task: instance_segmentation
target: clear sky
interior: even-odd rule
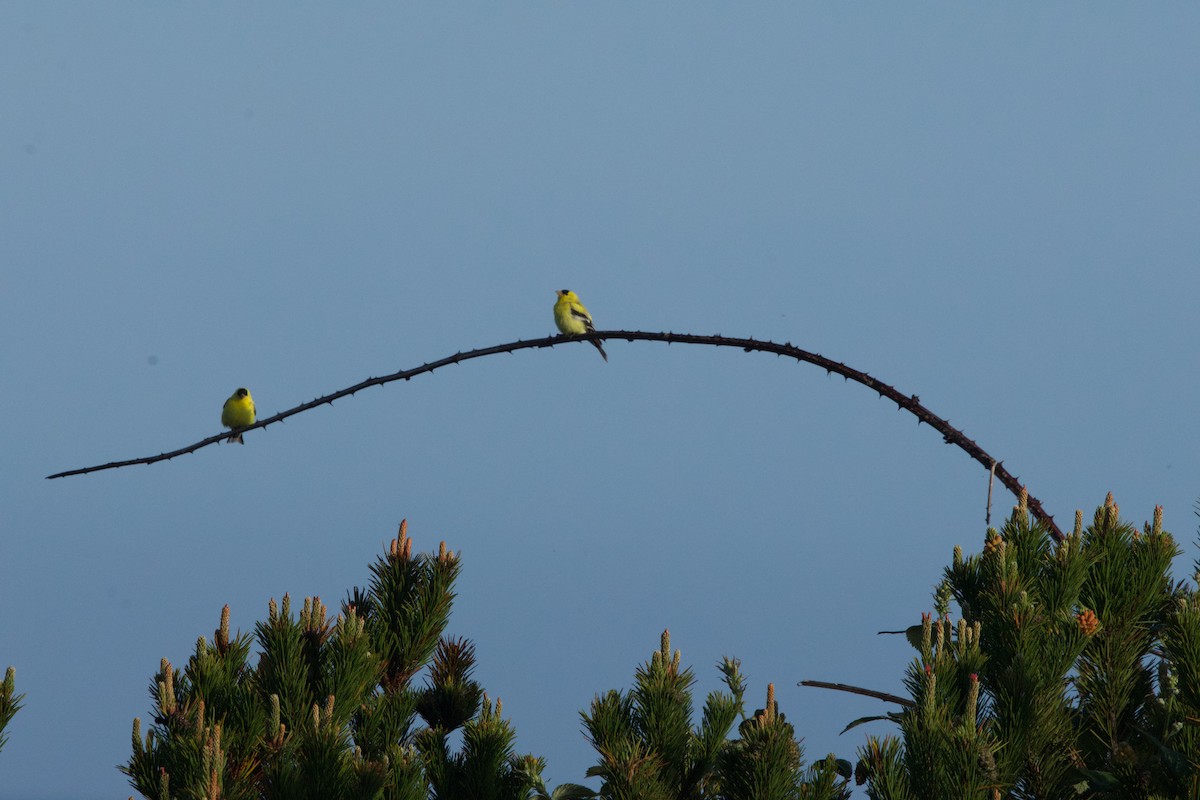
[[[788,341],[867,371],[924,401],[1021,476],[1063,525],[1113,491],[1124,515],[1139,524],[1160,503],[1190,562],[1196,555],[1193,503],[1200,494],[1197,339],[1200,292],[1200,10],[1193,4],[402,3],[8,3],[0,11],[0,356],[6,399],[0,421],[0,669],[12,663],[26,700],[0,756],[0,798],[124,798],[131,719],[149,712],[147,685],[163,656],[181,665],[230,603],[234,629],[251,630],[272,597],[318,595],[335,607],[407,516],[418,550],[446,541],[465,562],[449,632],[477,643],[478,678],[516,726],[519,750],[546,756],[550,782],[580,781],[595,759],[578,720],[596,693],[628,685],[666,627],[707,693],[722,655],[740,656],[758,706],[769,681],[812,757],[853,754],[867,732],[892,733],[884,723],[837,735],[847,721],[888,708],[873,700],[795,686],[809,677],[897,691],[912,650],[877,631],[917,623],[955,543],[977,551],[984,535],[986,471],[868,390],[782,358],[709,348],[609,341],[606,365],[587,343],[493,357],[376,389],[175,461],[47,482],[47,473],[176,448],[217,432],[221,401],[246,385],[266,415],[358,381],[467,349],[551,334],[554,289],[577,290],[602,328],[718,333]]]

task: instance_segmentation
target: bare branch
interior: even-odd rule
[[[801,686],[830,689],[872,697],[887,702],[895,703],[905,707],[914,707],[915,703],[909,699],[895,695],[845,684],[808,680],[797,683]]]
[[[573,336],[554,336],[513,342],[459,353],[413,368],[366,380],[258,421],[240,432],[266,427],[295,415],[369,388],[431,372],[439,368],[486,356],[534,348],[545,348],[567,343],[612,340],[647,341],[738,348],[748,352],[766,352],[808,363],[868,387],[942,434],[944,441],[957,447],[990,471],[994,464],[995,475],[1010,492],[1018,496],[1022,487],[1019,480],[963,433],[922,405],[917,395],[903,395],[893,387],[861,371],[786,343],[720,336],[634,331],[597,331]],[[66,471],[47,476],[52,479],[141,464],[150,464],[188,454],[227,438],[229,433],[225,431],[180,449],[155,455]],[[1028,507],[1034,518],[1045,524],[1054,538],[1061,541],[1063,534],[1036,498],[1029,495]]]

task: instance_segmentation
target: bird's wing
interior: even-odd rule
[[[593,322],[588,312],[583,308],[577,304],[572,304],[570,311],[573,318],[583,322],[587,330],[594,330]]]

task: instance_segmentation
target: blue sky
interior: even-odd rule
[[[361,380],[476,347],[551,334],[554,289],[578,290],[601,328],[688,331],[791,341],[915,393],[1017,473],[1064,525],[1112,491],[1129,520],[1148,520],[1156,503],[1185,548],[1181,576],[1196,554],[1193,504],[1200,492],[1196,327],[1200,242],[1200,10],[1185,4],[926,4],[182,4],[6,4],[0,29],[0,360],[8,398],[1,418],[0,668],[13,664],[26,701],[0,757],[0,798],[125,797],[130,720],[149,712],[148,681],[163,656],[181,665],[229,602],[234,629],[251,630],[272,597],[318,595],[334,607],[407,517],[418,550],[446,540],[465,560],[450,632],[476,641],[479,679],[517,727],[519,750],[546,756],[550,782],[579,781],[594,758],[577,717],[597,692],[626,687],[666,627],[708,692],[723,654],[740,657],[759,705],[769,680],[812,757],[853,754],[869,727],[838,737],[845,722],[886,708],[873,700],[796,687],[806,677],[898,691],[910,649],[874,631],[916,623],[956,543],[975,551],[984,537],[985,471],[866,389],[769,355],[613,340],[606,365],[587,344],[485,359],[366,392],[247,436],[245,447],[212,447],[171,462],[49,482],[49,472],[174,449],[216,432],[222,400],[247,385],[265,415]]]

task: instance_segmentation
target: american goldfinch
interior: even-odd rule
[[[577,294],[569,290],[560,290],[556,293],[558,298],[554,306],[554,312],[555,322],[560,332],[566,335],[576,335],[595,331],[591,316],[585,306],[581,303]],[[607,363],[607,356],[600,341],[594,339],[591,343],[597,348],[603,358]]]
[[[244,444],[242,436],[238,430],[253,424],[256,420],[256,411],[253,399],[246,388],[238,388],[230,398],[225,401],[221,417],[222,424],[234,431],[226,441]]]

